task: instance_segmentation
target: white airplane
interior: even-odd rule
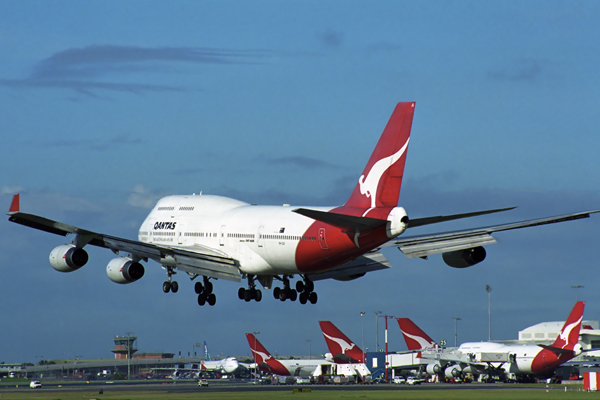
[[[325,365],[331,365],[332,363],[324,359],[275,359],[263,345],[258,340],[254,334],[250,333],[245,333],[254,358],[259,370],[267,373],[284,376],[295,376],[308,377],[320,374],[319,367]]]
[[[378,249],[388,246],[396,246],[409,258],[440,254],[447,265],[457,268],[469,267],[484,260],[486,253],[482,246],[495,243],[494,232],[585,218],[600,210],[576,213],[480,228],[419,236],[399,237],[406,229],[436,223],[508,210],[509,208],[433,217],[410,219],[405,209],[397,206],[403,175],[415,104],[408,101],[397,105],[350,197],[342,207],[257,206],[230,198],[208,195],[176,195],[161,198],[139,228],[138,240],[121,238],[80,228],[20,211],[19,193],[14,196],[9,212],[9,221],[62,236],[74,234],[72,243],[55,247],[50,254],[50,264],[60,272],[72,272],[84,266],[88,260],[85,245],[93,245],[110,249],[119,256],[108,263],[107,274],[115,283],[128,284],[141,278],[145,271],[140,261],[154,260],[166,269],[168,278],[163,285],[163,292],[178,292],[179,284],[171,278],[178,271],[184,271],[193,279],[203,276],[195,285],[199,305],[217,303],[211,279],[221,279],[239,282],[247,278],[247,287],[239,288],[238,297],[246,301],[261,301],[262,294],[256,283],[270,290],[275,279],[282,282],[284,288],[274,287],[273,296],[283,301],[318,302],[313,281],[324,279],[351,280],[364,276],[368,272],[392,267]],[[292,290],[290,281],[295,275],[301,278]]]
[[[555,341],[552,345],[508,345],[492,342],[470,342],[461,344],[456,350],[443,349],[413,322],[407,318],[397,318],[408,349],[412,351],[418,351],[421,359],[431,361],[426,366],[426,370],[430,375],[441,374],[448,378],[458,378],[467,372],[477,375],[482,373],[495,374],[501,377],[509,373],[522,376],[527,375],[546,376],[552,373],[557,367],[582,353],[582,347],[579,343],[579,336],[585,303],[580,301],[576,303],[564,324]]]

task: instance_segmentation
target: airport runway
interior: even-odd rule
[[[31,391],[44,392],[55,392],[62,391],[75,392],[80,391],[93,392],[106,394],[111,392],[130,391],[162,391],[168,393],[236,392],[269,392],[274,391],[291,392],[295,389],[305,389],[309,388],[313,391],[332,391],[339,390],[362,391],[395,390],[399,391],[406,390],[541,390],[544,387],[537,388],[516,384],[508,384],[498,383],[492,384],[482,383],[452,384],[426,383],[419,385],[393,384],[377,384],[367,385],[355,384],[337,385],[331,384],[309,385],[254,385],[241,381],[209,380],[209,387],[199,387],[195,381],[180,381],[165,383],[144,382],[118,383],[93,382],[87,383],[83,382],[58,384],[45,383],[41,389],[30,389],[28,385],[23,385],[18,388],[6,386],[0,389],[2,393]]]

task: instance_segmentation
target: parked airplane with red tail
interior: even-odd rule
[[[419,328],[409,318],[399,318],[398,321],[406,342],[408,349],[415,351],[421,350],[421,358],[432,360],[425,368],[430,375],[443,373],[448,378],[459,377],[467,371],[477,375],[481,373],[495,374],[501,377],[507,374],[545,376],[552,374],[557,367],[582,353],[582,347],[579,343],[579,336],[585,303],[580,301],[575,304],[557,337],[552,345],[509,345],[493,342],[471,342],[461,344],[456,350],[442,349],[424,332]]]
[[[285,376],[296,376],[307,377],[319,375],[321,365],[328,365],[332,364],[324,359],[275,359],[252,333],[246,333],[246,337],[250,346],[254,359],[260,371],[276,375]]]
[[[256,206],[230,198],[208,195],[174,195],[160,199],[140,227],[137,241],[99,233],[21,211],[19,194],[15,195],[8,213],[9,221],[62,236],[74,235],[71,243],[58,246],[50,252],[50,264],[60,272],[73,272],[88,263],[88,253],[83,249],[87,244],[107,248],[120,255],[109,262],[106,270],[109,278],[120,285],[138,281],[146,273],[141,261],[154,260],[165,268],[168,278],[163,284],[163,292],[178,292],[179,284],[171,278],[179,271],[187,273],[192,280],[199,278],[194,287],[199,305],[216,303],[212,279],[221,279],[239,282],[247,278],[247,286],[238,289],[238,299],[261,301],[262,295],[258,282],[266,289],[272,288],[274,280],[280,281],[283,287],[274,287],[273,294],[276,299],[316,303],[318,298],[314,288],[314,281],[325,279],[350,280],[364,276],[368,272],[390,268],[390,263],[378,249],[389,246],[397,247],[409,258],[440,254],[447,265],[457,268],[469,267],[484,260],[486,253],[483,246],[497,242],[491,234],[495,232],[585,218],[599,210],[564,215],[474,229],[409,237],[399,237],[405,230],[419,226],[504,211],[511,208],[497,209],[452,215],[410,219],[404,208],[398,205],[415,105],[413,102],[398,103],[374,150],[346,203],[337,207]],[[291,281],[296,276],[300,277],[292,289]]]

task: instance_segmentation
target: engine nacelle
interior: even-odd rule
[[[431,375],[435,375],[439,374],[442,370],[442,368],[440,364],[438,363],[431,363],[433,364],[428,364],[426,367],[426,372]]]
[[[119,257],[110,261],[107,266],[107,275],[112,281],[121,284],[126,284],[134,282],[143,277],[145,271],[143,266],[140,263],[136,262],[129,258]]]
[[[481,262],[485,259],[486,255],[486,250],[481,246],[473,248],[444,253],[442,255],[444,262],[451,267],[456,268],[464,268],[472,266]]]
[[[583,352],[583,349],[581,344],[577,343],[578,344],[575,344],[572,351],[573,351],[573,356],[575,357],[579,355]]]
[[[462,368],[458,365],[454,365],[447,367],[444,372],[445,377],[448,378],[456,378],[460,377],[462,373]]]
[[[86,264],[89,258],[89,257],[86,251],[73,245],[61,245],[52,250],[49,256],[50,263],[55,270],[62,272],[71,272],[80,268]]]
[[[407,229],[409,219],[405,210],[403,207],[394,207],[388,215],[387,231],[386,232],[389,239],[393,238],[403,233]]]

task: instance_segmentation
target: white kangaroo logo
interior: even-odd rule
[[[580,324],[582,320],[582,315],[579,319],[571,324],[567,325],[559,334],[560,339],[561,339],[566,343],[561,347],[563,348],[567,345],[569,344],[569,337],[571,332],[576,326]]]
[[[262,360],[257,360],[257,363],[266,363],[270,358],[271,360],[272,356],[254,349],[251,349],[254,354],[255,354],[255,358],[259,358]]]
[[[328,335],[324,332],[323,331],[324,336],[330,340],[336,343],[340,346],[342,355],[343,354],[345,354],[346,350],[350,350],[356,345],[353,343],[348,343],[344,340],[340,338],[336,338]]]
[[[405,145],[395,153],[376,162],[369,171],[367,177],[363,175],[359,178],[360,193],[371,199],[371,209],[376,207],[377,189],[382,176],[395,162],[399,160],[406,150],[409,142],[408,138]]]
[[[432,348],[436,348],[437,344],[434,342],[430,342],[426,339],[425,338],[420,336],[412,335],[402,330],[403,335],[404,335],[418,343],[421,349]]]

